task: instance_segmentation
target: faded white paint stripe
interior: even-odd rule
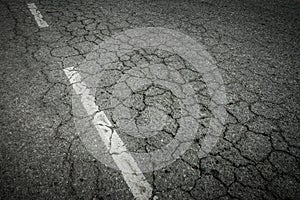
[[[103,111],[99,111],[98,107],[95,103],[95,97],[91,95],[89,90],[86,85],[81,79],[80,74],[72,67],[64,69],[64,71],[75,91],[75,93],[81,96],[81,101],[83,106],[89,115],[94,115],[93,124],[97,130],[101,138],[112,156],[113,160],[121,171],[124,179],[129,187],[135,199],[140,200],[147,200],[151,198],[152,194],[152,187],[147,181],[134,159],[128,151],[125,145],[119,136],[116,131],[111,128],[112,125]]]
[[[48,27],[49,26],[46,21],[43,20],[43,16],[42,15],[39,11],[34,3],[28,3],[27,5],[30,11],[34,17],[34,18],[36,22],[40,28]]]

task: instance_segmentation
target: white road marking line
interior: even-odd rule
[[[48,27],[49,26],[46,21],[43,20],[43,16],[42,15],[39,11],[34,3],[28,3],[27,5],[30,11],[34,17],[34,18],[36,22],[40,28]]]
[[[81,96],[81,101],[84,107],[89,115],[94,115],[93,123],[98,132],[98,133],[112,156],[113,160],[121,171],[123,176],[133,195],[137,200],[147,200],[151,198],[152,194],[152,187],[147,181],[134,159],[128,151],[125,145],[119,136],[116,131],[111,128],[112,124],[111,124],[103,111],[99,111],[98,107],[95,103],[95,97],[91,95],[89,90],[84,82],[81,81],[81,75],[72,67],[64,69],[64,71],[75,91],[75,93]]]

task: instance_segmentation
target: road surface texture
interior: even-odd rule
[[[300,2],[291,0],[87,0],[0,0],[0,60],[1,86],[0,107],[1,111],[0,180],[0,199],[62,199],[113,200],[142,199],[165,200],[240,199],[297,200],[300,196]],[[211,97],[203,74],[195,69],[191,62],[180,55],[162,48],[141,48],[126,52],[101,66],[98,61],[108,51],[103,47],[114,35],[147,27],[158,27],[180,33],[197,42],[201,47],[203,62],[212,63],[222,77],[222,85],[226,91],[226,119],[217,140],[207,152],[203,152],[203,142],[209,133],[209,119],[214,115],[209,104]],[[134,157],[138,165],[135,169],[144,173],[127,175],[118,164],[122,156],[110,154],[97,155],[92,152],[88,135],[97,125],[86,127],[83,121],[88,118],[79,114],[87,113],[74,93],[80,81],[87,86],[94,83],[94,104],[105,113],[110,122],[107,130],[112,130],[125,145],[128,159]],[[167,161],[151,171],[151,162],[142,164],[134,156],[139,153],[143,155],[161,148],[176,139],[184,144],[190,142],[190,146],[171,162]],[[38,9],[38,17],[47,23],[38,22],[34,15]],[[190,47],[187,43],[175,43],[184,46]],[[97,140],[99,149],[104,146]],[[193,53],[187,52],[187,57]]]

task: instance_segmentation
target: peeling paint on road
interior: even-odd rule
[[[34,17],[34,18],[36,22],[40,28],[44,28],[49,26],[45,20],[43,20],[43,16],[42,15],[34,3],[29,3],[27,4],[30,11]]]
[[[111,155],[117,166],[121,170],[123,177],[132,193],[134,197],[138,200],[148,200],[152,195],[152,187],[147,181],[142,172],[139,168],[133,157],[129,153],[124,143],[113,128],[111,124],[103,111],[99,111],[98,107],[95,103],[95,97],[90,95],[90,91],[82,80],[80,74],[73,67],[64,69],[64,71],[74,89],[76,94],[80,96],[83,106],[88,114],[94,116],[92,121],[106,147]]]

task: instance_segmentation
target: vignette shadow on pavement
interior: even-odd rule
[[[112,36],[128,29],[146,27],[162,27],[179,31],[193,38],[203,45],[214,60],[223,77],[228,102],[226,106],[228,117],[225,129],[218,143],[206,157],[199,157],[198,152],[203,135],[199,134],[193,143],[193,147],[174,163],[162,169],[144,174],[153,190],[152,199],[296,199],[299,195],[299,69],[299,3],[295,1],[173,1],[63,1],[55,2],[43,0],[35,2],[50,27],[46,29],[39,29],[26,6],[26,2],[2,0],[1,5],[1,112],[1,199],[133,199],[132,195],[120,172],[105,166],[91,155],[86,149],[77,133],[73,119],[71,95],[73,91],[62,69],[75,66],[86,59],[91,50]],[[204,108],[208,101],[203,84],[200,77],[196,77],[185,61],[167,52],[156,52],[139,50],[121,59],[121,63],[134,68],[137,63],[150,61],[163,62],[168,66],[181,68],[186,79],[196,80],[199,90],[203,89],[198,98]],[[130,136],[123,138],[131,151],[144,152],[153,150],[168,142],[172,136],[167,134],[155,140],[141,141]],[[158,99],[150,99],[151,94],[148,90],[148,101],[163,103],[162,99],[173,100],[166,88],[154,88]],[[137,92],[133,110],[139,110],[143,105],[140,100],[141,93]],[[107,72],[103,76],[117,77],[119,73]],[[97,104],[104,105],[106,99],[98,97]],[[176,102],[165,104],[172,110]],[[168,129],[176,128],[175,124]],[[99,88],[99,95],[103,88]],[[117,64],[112,68],[118,68]],[[202,126],[206,125],[204,120]]]

